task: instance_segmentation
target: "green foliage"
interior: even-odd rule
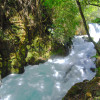
[[[92,58],[98,58],[99,56],[97,53],[96,55],[91,57]]]
[[[95,18],[95,19],[91,21],[94,23],[99,23],[100,25],[100,18]]]
[[[76,17],[77,17],[78,10],[76,4],[74,0],[52,0],[54,1],[50,0],[46,0],[48,1],[45,1],[45,7],[46,5],[50,6],[51,9],[52,7],[53,11],[52,18],[53,22],[52,29],[53,29],[52,34],[53,38],[55,38],[58,42],[63,44],[69,41],[69,38],[74,36],[75,30],[75,28],[78,23],[78,21]],[[48,4],[49,2],[49,5]]]
[[[52,8],[53,4],[55,0],[41,0],[41,2],[42,2],[44,6],[51,8]],[[58,1],[59,1],[60,0],[58,0]]]
[[[100,77],[100,67],[99,67],[95,70],[97,70],[96,77]]]
[[[92,4],[99,4],[100,2],[100,0],[81,0],[79,1],[85,4],[85,5]]]
[[[38,36],[37,37],[36,36],[34,40],[32,40],[32,44],[31,45],[27,45],[28,53],[27,52],[26,62],[30,62],[31,61],[32,62],[33,60],[33,64],[35,62],[41,57],[46,59],[47,58],[50,56],[50,51],[47,50],[51,49],[51,41],[49,39],[51,38],[47,36],[44,38],[42,38]],[[32,64],[32,63],[31,62],[31,64]]]
[[[87,0],[87,4],[88,3],[94,4],[98,4],[99,5],[100,4],[100,0]],[[85,1],[86,1],[86,0],[85,0]]]
[[[59,6],[58,4],[54,9],[53,21],[54,27],[53,26],[54,31],[53,35],[55,39],[56,38],[60,43],[63,43],[68,42],[70,37],[74,37],[73,36],[75,32],[75,26],[77,25],[77,21],[76,17],[78,12],[78,10],[74,1],[72,0],[66,0],[68,1],[64,0],[61,2],[59,2]]]
[[[87,23],[92,23],[90,22],[100,16],[99,11],[100,13],[100,7],[99,9],[100,4],[100,0],[80,0],[82,8],[82,9],[84,12],[85,18],[87,21]]]
[[[63,48],[58,48],[58,50],[54,51],[53,51],[51,55],[56,55],[65,56],[66,54],[65,49]]]
[[[88,23],[89,23],[94,19],[99,16],[99,13],[100,9],[99,11],[98,7],[92,6],[86,6],[85,11],[84,9],[84,14]]]

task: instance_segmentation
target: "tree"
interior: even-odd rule
[[[91,42],[93,42],[94,45],[96,49],[98,54],[100,55],[100,52],[98,47],[96,43],[94,42],[89,33],[86,22],[82,9],[81,5],[79,0],[76,0],[77,6],[78,4],[79,11],[83,21],[86,32]]]
[[[57,40],[57,42],[62,43],[60,44],[65,44],[65,43],[70,41],[70,38],[73,38],[76,28],[76,26],[78,23],[76,16],[77,17],[78,10],[76,6],[76,4],[74,0],[45,0],[45,5],[50,7],[52,10],[52,22],[53,20],[52,29],[53,29],[52,34],[53,38]]]
[[[100,7],[100,0],[86,0],[88,1],[85,0],[85,2],[88,6],[89,5]]]

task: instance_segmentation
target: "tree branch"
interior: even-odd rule
[[[88,30],[86,22],[82,9],[81,5],[79,1],[80,0],[76,0],[76,2],[78,6],[80,14],[82,18],[85,29],[88,36],[91,42],[93,43],[98,54],[100,55],[100,52],[98,47],[97,46],[97,45],[91,37]]]
[[[100,5],[88,3],[88,5],[97,6],[95,7],[100,7]]]

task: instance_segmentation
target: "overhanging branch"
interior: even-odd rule
[[[88,5],[97,6],[95,7],[100,7],[100,5],[88,3]]]
[[[76,0],[77,5],[79,9],[79,11],[83,21],[84,27],[89,38],[92,43],[93,43],[98,54],[100,55],[100,52],[98,47],[94,40],[92,39],[89,33],[86,22],[82,9],[81,5],[79,1],[80,0]]]

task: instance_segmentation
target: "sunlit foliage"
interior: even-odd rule
[[[73,36],[75,32],[75,27],[77,24],[77,20],[76,18],[78,11],[76,4],[74,0],[45,0],[45,3],[43,4],[50,6],[48,7],[52,8],[53,12],[52,10],[52,17],[53,23],[52,27],[51,32],[54,38],[59,42],[63,44],[64,43],[68,42],[71,37],[73,37]]]

